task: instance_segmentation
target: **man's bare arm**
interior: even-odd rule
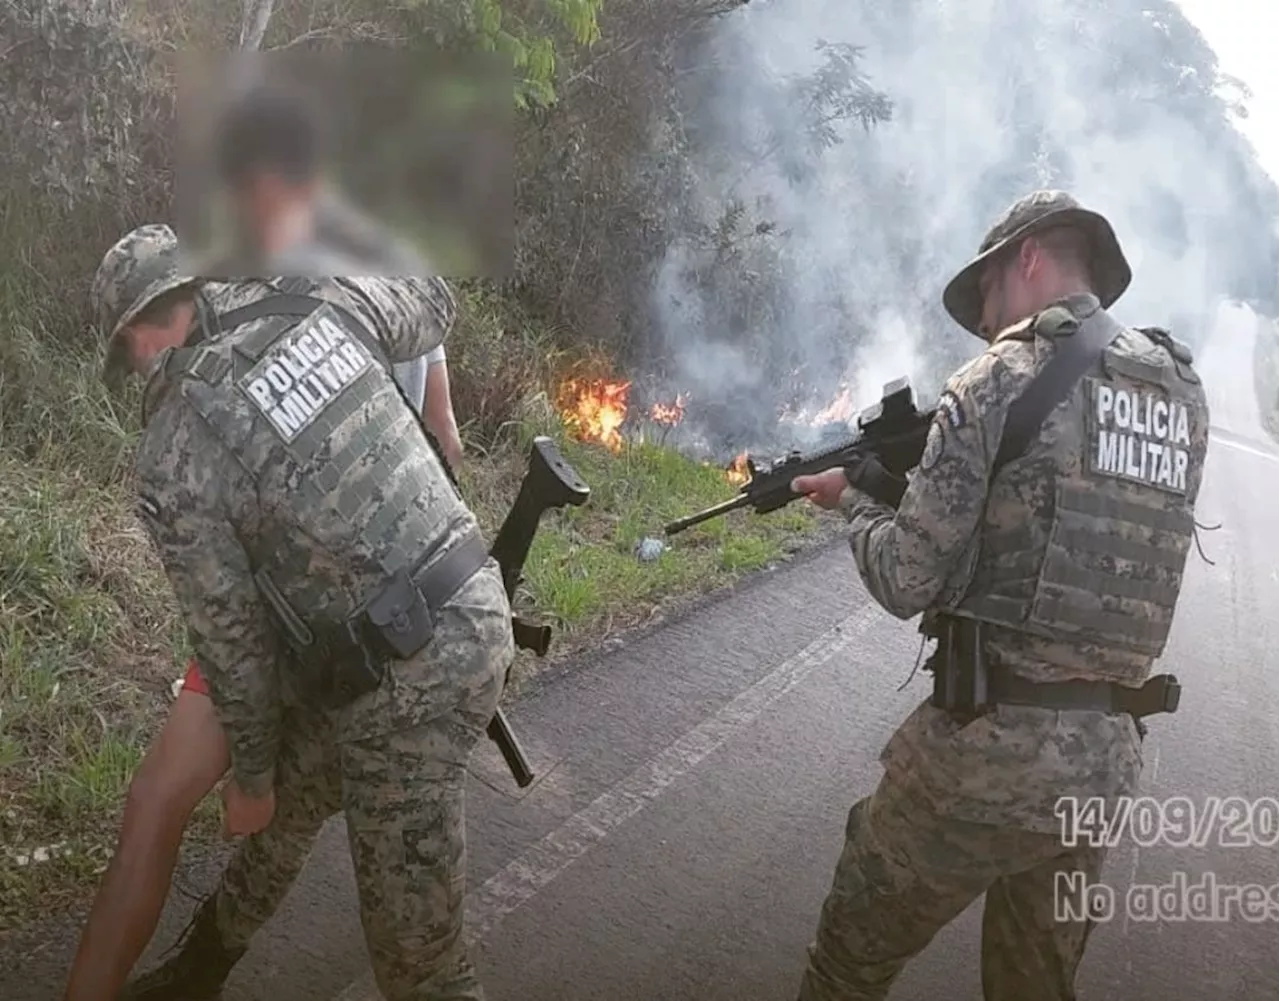
[[[463,449],[453,409],[446,361],[442,358],[434,361],[428,366],[425,398],[426,402],[423,416],[424,424],[438,440],[451,467],[455,472],[459,471],[463,456]]]

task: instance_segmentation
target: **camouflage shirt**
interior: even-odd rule
[[[214,427],[199,411],[211,399],[235,414],[237,387],[231,379],[211,384],[172,378],[174,351],[159,356],[145,390],[145,427],[136,460],[140,516],[154,543],[183,610],[195,651],[229,741],[234,774],[244,790],[259,794],[272,787],[283,701],[294,697],[279,669],[284,646],[253,577],[265,558],[294,570],[294,579],[310,590],[301,597],[337,601],[368,590],[378,553],[344,553],[344,517],[319,509],[300,522],[294,515],[304,491],[281,475],[254,476],[232,447],[248,448],[255,434],[247,419],[235,428],[236,441]],[[445,284],[433,279],[340,278],[317,283],[316,296],[344,304],[381,340],[389,360],[400,361],[425,354],[441,343],[454,322],[456,306]],[[421,515],[417,524],[431,523],[433,538],[420,541],[447,546],[474,526],[474,519],[439,473],[439,495],[416,498]],[[204,297],[219,314],[276,292],[267,282],[251,279],[204,285]],[[412,419],[402,402],[397,404],[404,417],[364,459],[369,462],[383,449],[402,448],[414,467],[436,463],[423,437],[418,451],[404,439]],[[227,354],[270,317],[247,324],[207,344],[214,353]],[[409,545],[388,531],[386,546]],[[256,446],[261,454],[272,455],[270,442]],[[325,446],[339,452],[345,443],[331,440]],[[377,497],[362,499],[365,505],[377,505]]]
[[[1051,339],[1032,333],[1030,319],[1000,334],[989,348],[953,376],[944,389],[927,448],[897,511],[850,487],[842,502],[851,524],[850,545],[862,580],[878,604],[904,620],[931,609],[955,607],[971,588],[979,591],[988,572],[1023,555],[1009,550],[1010,525],[1019,525],[1022,546],[1029,537],[1043,546],[1052,518],[1055,481],[1072,461],[1064,453],[1088,448],[1080,434],[1066,422],[1080,423],[1078,411],[1060,406],[1020,461],[1011,464],[988,486],[1009,406],[1054,353]],[[1131,716],[1083,710],[1060,711],[1005,704],[962,726],[925,699],[893,735],[882,753],[883,765],[947,815],[976,822],[1016,826],[1048,833],[1062,830],[1054,809],[1059,797],[1105,797],[1108,801],[1136,792],[1142,765],[1140,737]],[[1113,664],[1114,675],[1140,681],[1152,663],[1093,642],[1050,640],[1002,626],[987,626],[984,647],[988,661],[1037,682],[1090,676],[1091,664]],[[1193,426],[1189,500],[1193,506],[1207,445],[1206,415]],[[1143,333],[1125,330],[1113,346],[1118,352],[1151,353],[1153,345]],[[1097,303],[1087,297],[1073,297],[1062,302],[1077,317]]]

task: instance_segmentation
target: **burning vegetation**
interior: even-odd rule
[[[582,441],[600,443],[615,453],[621,450],[623,441],[620,431],[628,416],[628,401],[631,385],[629,381],[581,378],[569,378],[561,384],[556,395],[556,406],[570,431]]]
[[[597,358],[592,374],[576,371],[562,380],[555,394],[556,407],[568,431],[580,441],[601,445],[616,454],[622,450],[630,429],[643,436],[645,422],[661,429],[661,438],[665,440],[667,433],[684,425],[690,397],[684,393],[643,405],[632,405],[632,381],[598,373],[603,367]],[[851,420],[857,411],[851,387],[842,381],[831,401],[821,408],[785,409],[778,413],[778,423],[806,429],[838,428]],[[724,468],[725,480],[736,486],[749,481],[748,453],[743,449]]]

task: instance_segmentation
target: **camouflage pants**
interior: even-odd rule
[[[217,892],[216,914],[221,939],[230,946],[247,945],[251,936],[275,911],[299,873],[324,820],[341,810],[345,815],[367,946],[379,990],[391,1001],[482,1001],[484,994],[467,956],[462,936],[466,864],[464,802],[468,758],[497,706],[500,678],[456,708],[417,727],[359,741],[339,743],[331,717],[292,711],[277,764],[275,817],[268,829],[243,841],[230,862]]]
[[[982,932],[982,981],[985,1001],[1070,1001],[1075,998],[1074,979],[1093,923],[1054,920],[1055,873],[1081,870],[1091,884],[1099,878],[1105,854],[1102,849],[1065,848],[1057,835],[964,822],[932,814],[925,804],[913,800],[886,775],[872,795],[856,803],[849,813],[845,842],[798,993],[800,1001],[867,1001],[884,998],[909,959],[923,950],[940,930],[985,892]]]

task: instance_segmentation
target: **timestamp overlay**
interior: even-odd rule
[[[1064,847],[1149,849],[1160,846],[1176,850],[1174,857],[1187,860],[1207,850],[1217,853],[1239,849],[1268,850],[1277,847],[1280,824],[1280,802],[1276,797],[1207,796],[1121,797],[1116,799],[1063,797],[1054,805]],[[1190,865],[1175,866],[1158,880],[1133,880],[1120,888],[1079,871],[1060,872],[1055,876],[1054,905],[1057,920],[1107,922],[1123,918],[1127,922],[1277,923],[1280,919],[1280,883],[1274,878],[1242,879],[1240,866],[1235,866],[1231,875]]]
[[[1061,841],[1065,847],[1115,848],[1127,843],[1142,847],[1166,846],[1174,848],[1275,848],[1280,824],[1280,801],[1275,797],[1246,798],[1237,796],[1210,796],[1201,797],[1176,796],[1167,798],[1121,796],[1111,805],[1101,797],[1079,798],[1062,796],[1055,805]]]
[[[1280,885],[1231,881],[1219,878],[1215,872],[1190,872],[1176,869],[1167,880],[1156,882],[1134,882],[1121,889],[1101,880],[1090,881],[1086,872],[1058,872],[1055,877],[1054,898],[1055,919],[1062,922],[1088,919],[1101,924],[1121,918],[1136,922],[1189,922],[1222,923],[1241,921],[1253,923],[1277,922],[1280,917]]]

